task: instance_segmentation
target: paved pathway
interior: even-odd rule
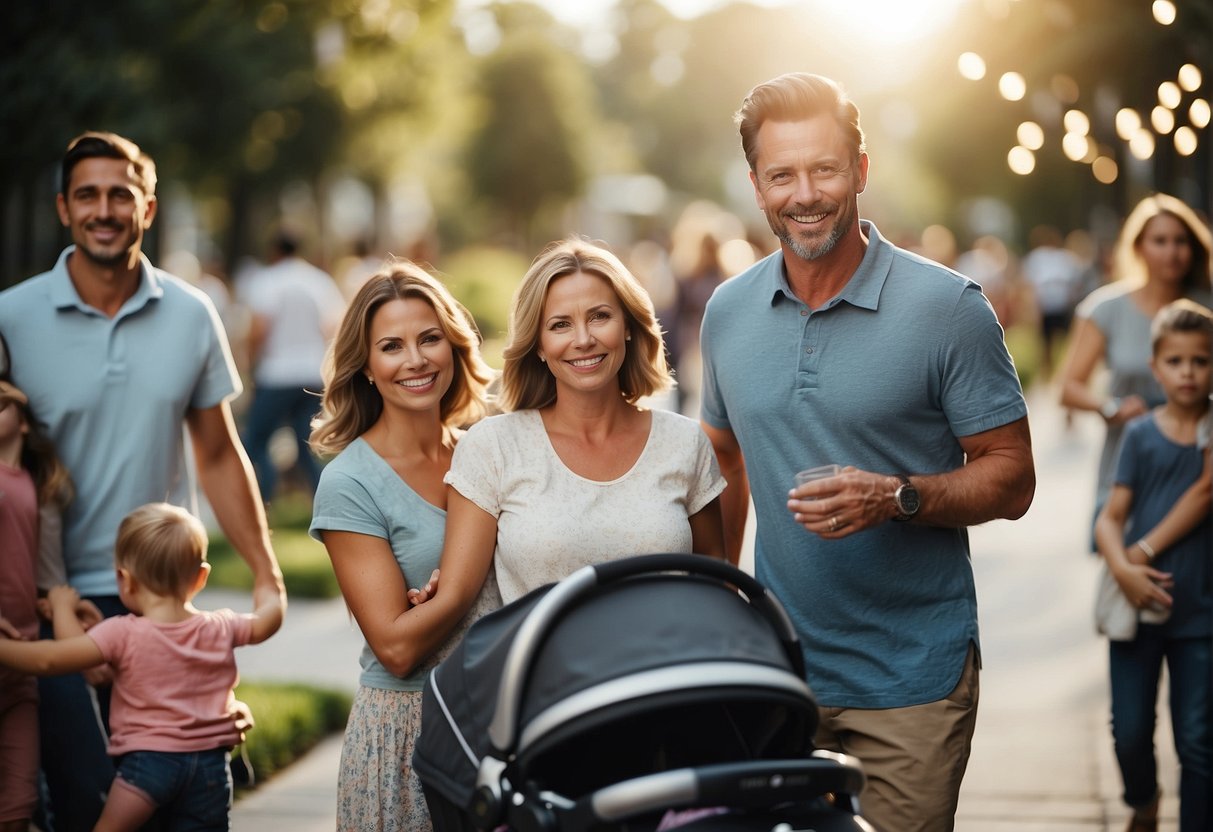
[[[1078,417],[1070,430],[1047,392],[1030,396],[1039,485],[1033,507],[1021,521],[991,523],[972,530],[984,653],[980,717],[957,820],[957,832],[1107,832],[1124,828],[1125,812],[1119,804],[1119,778],[1111,752],[1107,722],[1106,645],[1091,629],[1091,608],[1098,562],[1084,553],[1100,427],[1094,419]],[[351,689],[356,686],[359,637],[340,601],[317,603],[292,602],[285,630],[267,643],[238,653],[244,677],[251,679],[304,679]],[[333,829],[340,736],[325,741],[312,753],[239,801],[233,813],[234,832],[316,832]],[[1158,738],[1165,794],[1163,832],[1175,831],[1176,766],[1169,732],[1164,724]]]

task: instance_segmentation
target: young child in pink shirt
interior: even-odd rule
[[[85,633],[76,618],[77,593],[69,587],[57,586],[50,591],[56,639],[27,643],[0,639],[0,664],[39,675],[67,674],[107,662],[114,670],[109,752],[115,759],[117,774],[96,831],[138,830],[159,809],[171,828],[228,830],[231,799],[230,748],[241,740],[233,691],[238,678],[233,648],[265,640],[280,628],[284,611],[277,597],[247,614],[199,611],[190,602],[206,583],[210,567],[206,560],[207,537],[200,521],[181,508],[162,503],[144,505],[129,514],[120,525],[115,550],[120,599],[133,614],[106,619]]]
[[[38,637],[37,588],[65,580],[57,521],[62,507],[71,497],[70,479],[43,430],[31,412],[26,393],[0,377],[0,637],[32,641]],[[0,789],[0,832],[25,832],[37,802],[37,775],[39,766],[37,689],[35,677],[0,667]]]

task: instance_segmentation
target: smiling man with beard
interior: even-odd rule
[[[154,162],[131,141],[111,133],[88,132],[71,141],[64,156],[57,210],[73,241],[52,269],[0,294],[0,331],[9,343],[12,378],[47,425],[58,454],[73,478],[76,496],[65,512],[63,552],[69,583],[107,617],[127,612],[119,598],[113,551],[119,524],[127,513],[145,503],[166,501],[197,512],[194,484],[184,455],[187,426],[196,474],[225,533],[253,571],[255,605],[275,596],[285,605],[281,574],[269,541],[265,517],[249,462],[236,434],[229,403],[241,389],[224,330],[208,297],[183,281],[152,266],[140,248],[156,214]],[[108,714],[108,686],[99,680],[94,693],[80,674],[39,679],[42,764],[49,789],[54,832],[92,829],[115,771],[106,754],[105,735],[96,717]]]
[[[704,367],[702,419],[729,485],[722,499],[731,558],[739,552],[751,488],[757,515],[756,574],[786,605],[803,641],[809,683],[822,707],[818,745],[857,756],[869,778],[861,799],[863,813],[879,830],[951,830],[977,716],[979,650],[975,590],[966,527],[998,518],[1019,518],[1031,504],[1035,481],[1024,398],[995,314],[974,281],[888,243],[871,222],[860,220],[857,204],[870,170],[857,108],[833,80],[797,72],[754,87],[736,116],[758,206],[780,242],[780,250],[718,287],[707,307],[701,334]],[[837,476],[795,487],[795,472],[832,462],[845,466]]]

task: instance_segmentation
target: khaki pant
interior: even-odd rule
[[[960,787],[967,765],[976,719],[979,690],[977,656],[971,644],[959,683],[945,699],[911,707],[882,710],[820,707],[821,721],[815,740],[818,747],[855,756],[861,761],[867,782],[860,798],[861,814],[880,832],[940,832],[953,829]]]

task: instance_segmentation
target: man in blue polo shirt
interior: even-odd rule
[[[272,593],[286,603],[281,574],[269,540],[265,516],[251,468],[236,433],[228,402],[241,390],[224,331],[209,299],[186,283],[153,267],[140,248],[156,212],[154,163],[132,142],[115,134],[89,132],[72,141],[64,155],[57,213],[74,241],[51,270],[0,293],[0,330],[9,343],[12,380],[28,395],[32,409],[47,423],[58,453],[74,479],[75,497],[64,516],[64,556],[69,582],[107,616],[126,612],[118,596],[113,551],[118,525],[127,512],[144,503],[164,500],[196,511],[191,471],[184,454],[188,432],[198,479],[224,531],[253,571],[255,600]],[[113,775],[89,686],[81,675],[39,679],[43,769],[48,782],[54,832],[93,829]],[[101,715],[108,713],[108,688],[95,678]]]
[[[1025,403],[999,324],[975,282],[885,242],[873,224],[859,219],[856,200],[866,185],[869,164],[857,109],[833,80],[797,72],[754,87],[736,116],[757,202],[780,242],[780,250],[720,287],[709,302],[701,333],[704,368],[702,418],[729,483],[723,502],[731,556],[738,555],[751,489],[757,516],[756,575],[784,601],[803,640],[808,679],[822,707],[818,745],[858,756],[869,778],[860,805],[878,830],[951,830],[976,716],[979,660],[976,603],[966,527],[998,518],[1018,518],[1031,504],[1035,481]],[[795,472],[832,462],[844,466],[840,475],[796,487]]]

